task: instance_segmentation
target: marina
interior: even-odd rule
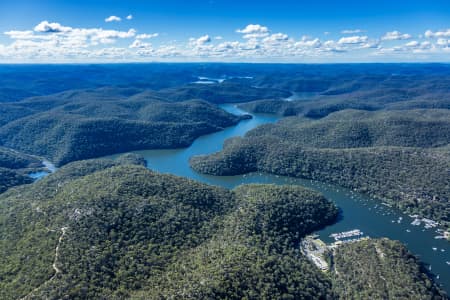
[[[303,254],[322,271],[326,272],[330,270],[330,266],[328,262],[333,255],[335,249],[344,244],[349,243],[357,242],[363,240],[369,239],[368,236],[363,237],[363,232],[358,229],[353,229],[353,230],[331,234],[330,237],[334,238],[335,242],[328,244],[319,239],[319,235],[311,235],[307,236],[301,241],[300,246],[300,250],[302,254]]]
[[[412,223],[411,221],[411,225],[415,226],[419,226],[423,223],[424,224],[424,228],[427,229],[435,228],[439,226],[439,223],[433,220],[432,220],[425,218],[420,218],[416,215],[412,216],[409,217],[414,217],[414,219]]]
[[[350,230],[350,231],[335,233],[334,233],[329,236],[335,239],[335,241],[339,241],[340,240],[355,237],[364,235],[363,234],[363,232],[358,229]]]

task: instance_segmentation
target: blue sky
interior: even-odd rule
[[[261,62],[341,62],[450,61],[450,1],[433,0],[423,1],[384,1],[300,1],[225,1],[221,0],[167,1],[105,1],[44,1],[2,0],[0,4],[0,62],[96,62],[141,61],[238,61]]]

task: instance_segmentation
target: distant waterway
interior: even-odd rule
[[[292,92],[292,94],[290,97],[283,99],[286,101],[301,101],[312,100],[310,99],[317,96],[321,93],[315,92]]]
[[[34,172],[27,175],[35,180],[39,180],[48,175],[51,173],[55,172],[57,168],[56,168],[54,164],[47,160],[43,160],[42,162],[42,166],[43,164],[45,170]]]
[[[270,115],[254,114],[252,119],[242,121],[238,124],[222,131],[200,137],[189,147],[184,149],[135,151],[146,159],[149,168],[159,172],[172,174],[231,189],[239,185],[253,183],[292,184],[304,186],[320,192],[333,202],[342,210],[340,221],[316,233],[327,243],[335,241],[328,236],[333,233],[356,229],[360,229],[365,236],[376,237],[386,237],[403,242],[411,252],[420,257],[434,275],[439,276],[436,280],[450,294],[450,266],[445,262],[450,262],[450,243],[434,237],[440,235],[434,231],[437,229],[426,229],[422,226],[411,226],[413,219],[397,210],[384,205],[380,201],[339,186],[316,181],[279,176],[261,173],[254,173],[237,176],[213,176],[200,174],[191,169],[188,162],[190,157],[196,155],[213,153],[221,150],[224,141],[231,137],[242,136],[248,131],[260,125],[275,122],[280,118]],[[247,113],[230,104],[220,106],[225,110],[236,115]]]

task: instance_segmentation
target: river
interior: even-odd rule
[[[391,239],[398,240],[407,245],[409,250],[421,259],[436,277],[436,281],[450,294],[450,264],[450,243],[444,240],[434,239],[439,234],[433,229],[426,229],[422,226],[414,226],[410,224],[413,219],[399,211],[384,205],[380,201],[341,187],[315,181],[285,177],[261,173],[254,173],[236,176],[213,176],[200,174],[191,169],[188,162],[190,157],[196,155],[213,153],[221,150],[224,141],[228,138],[236,136],[242,136],[248,131],[262,124],[277,122],[279,117],[272,115],[253,114],[253,119],[242,121],[238,124],[222,131],[200,137],[189,147],[184,149],[135,151],[146,159],[149,168],[156,171],[186,177],[206,183],[232,189],[240,184],[256,183],[289,184],[301,185],[321,192],[341,209],[342,215],[338,222],[318,232],[320,238],[326,242],[334,241],[328,236],[332,233],[356,229],[363,231],[365,236],[376,237],[387,237]],[[220,107],[231,113],[239,115],[245,113],[232,104],[227,104]]]

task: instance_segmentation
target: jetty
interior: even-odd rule
[[[355,230],[346,231],[332,234],[329,236],[335,239],[335,241],[337,241],[349,238],[361,236],[363,235],[363,232],[358,229],[353,229]]]

